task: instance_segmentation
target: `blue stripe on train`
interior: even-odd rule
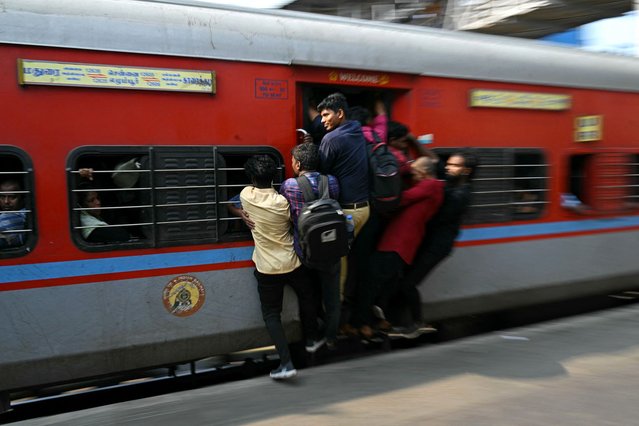
[[[631,216],[629,217],[619,217],[560,222],[520,225],[515,225],[495,227],[470,229],[463,229],[460,233],[458,241],[465,242],[506,238],[539,236],[566,233],[575,232],[606,230],[629,227],[639,226],[639,216]]]
[[[200,251],[169,253],[108,258],[20,265],[0,267],[0,283],[7,283],[94,275],[149,270],[165,268],[197,266],[201,265],[250,260],[253,252],[253,246],[219,249]]]
[[[0,283],[6,283],[116,273],[139,271],[167,268],[196,266],[250,260],[253,252],[253,246],[186,252],[117,257],[112,258],[30,264],[0,267]],[[638,216],[621,217],[534,224],[501,226],[471,229],[465,229],[461,231],[458,241],[465,242],[520,237],[529,237],[576,232],[618,229],[628,227],[639,226],[639,215]]]

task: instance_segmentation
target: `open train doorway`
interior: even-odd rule
[[[393,106],[396,99],[402,95],[405,91],[386,89],[381,89],[377,87],[353,86],[342,86],[313,84],[301,85],[301,107],[298,112],[302,118],[298,121],[303,129],[307,131],[313,138],[314,143],[319,144],[325,132],[324,128],[318,115],[319,113],[316,108],[321,101],[332,93],[340,93],[346,96],[350,110],[354,107],[361,107],[369,111],[372,118],[379,110],[378,105],[381,105],[389,120],[393,119],[402,122],[402,118],[393,118]]]

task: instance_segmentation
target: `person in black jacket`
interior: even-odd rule
[[[419,328],[423,328],[422,322],[421,298],[417,288],[437,265],[452,253],[454,242],[459,232],[463,217],[470,203],[471,195],[471,183],[477,164],[476,156],[470,151],[465,150],[452,154],[448,159],[446,165],[446,185],[444,191],[444,200],[437,214],[429,221],[424,239],[418,250],[413,263],[407,270],[398,288],[399,295],[403,302],[407,304],[413,324],[408,327],[409,333],[415,334]]]

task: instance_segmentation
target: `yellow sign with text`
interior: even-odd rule
[[[571,105],[571,96],[569,95],[538,93],[528,92],[505,91],[493,90],[474,89],[470,91],[470,107],[477,107],[505,108],[518,109],[555,110],[556,111],[570,109]]]
[[[590,116],[584,116],[576,117],[575,122],[575,142],[589,142],[602,140],[603,136],[603,116],[599,115],[594,115]]]
[[[45,85],[99,88],[152,90],[207,93],[216,93],[215,72],[208,71],[166,69],[105,65],[57,62],[19,59],[18,66],[19,84],[24,85]]]

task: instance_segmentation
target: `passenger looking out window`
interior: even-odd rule
[[[81,209],[80,218],[82,236],[86,241],[94,243],[108,243],[129,241],[130,237],[129,233],[124,229],[116,227],[109,227],[107,222],[102,219],[102,205],[99,193],[92,188],[90,184],[84,183],[79,186],[80,191],[78,196]]]
[[[0,184],[0,248],[16,247],[24,244],[25,240],[25,227],[27,211],[24,205],[23,195],[20,192],[22,188],[20,183],[14,179],[7,179]]]

